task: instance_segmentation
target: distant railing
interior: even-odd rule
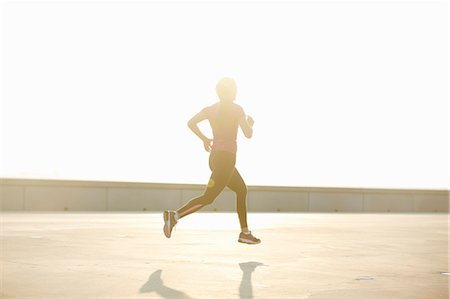
[[[174,209],[203,192],[205,185],[195,184],[179,184],[132,182],[29,179],[1,178],[1,191],[0,198],[2,211],[51,211],[98,210],[115,211],[121,210],[132,211],[161,211],[165,209]],[[405,212],[448,212],[449,202],[449,190],[411,189],[311,187],[257,186],[248,186],[248,210],[252,212]],[[204,207],[201,211],[235,211],[234,193],[230,190],[225,190],[212,205]]]

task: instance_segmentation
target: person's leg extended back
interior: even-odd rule
[[[211,154],[210,162],[210,166],[212,170],[212,173],[204,194],[198,197],[191,200],[186,204],[182,207],[177,210],[179,219],[190,214],[200,209],[204,206],[212,203],[215,199],[223,190],[227,185],[234,171],[235,157],[234,157],[228,153],[217,152]]]

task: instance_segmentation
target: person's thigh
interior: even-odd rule
[[[218,195],[228,184],[234,173],[235,160],[234,156],[227,153],[218,152],[216,153],[212,153],[210,157],[210,167],[212,171],[206,190],[205,195],[209,197],[214,197]]]

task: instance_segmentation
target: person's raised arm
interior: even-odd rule
[[[197,125],[200,122],[206,119],[207,119],[206,113],[202,110],[191,118],[187,123],[189,128],[203,141],[205,150],[209,152],[211,150],[211,146],[212,140],[206,137],[200,130]]]
[[[252,137],[253,133],[253,127],[254,121],[252,117],[243,115],[239,120],[239,125],[245,136],[245,137],[250,138]]]

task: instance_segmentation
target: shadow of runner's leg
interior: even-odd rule
[[[253,298],[252,275],[253,271],[257,268],[256,267],[264,265],[263,263],[257,262],[247,262],[245,263],[240,263],[239,265],[241,269],[243,272],[243,274],[239,290],[240,299],[251,299]]]
[[[152,273],[149,278],[147,282],[140,288],[140,293],[149,293],[154,292],[164,298],[169,299],[193,299],[185,293],[181,291],[176,290],[169,287],[165,286],[161,278],[161,274],[162,270],[160,269]]]

